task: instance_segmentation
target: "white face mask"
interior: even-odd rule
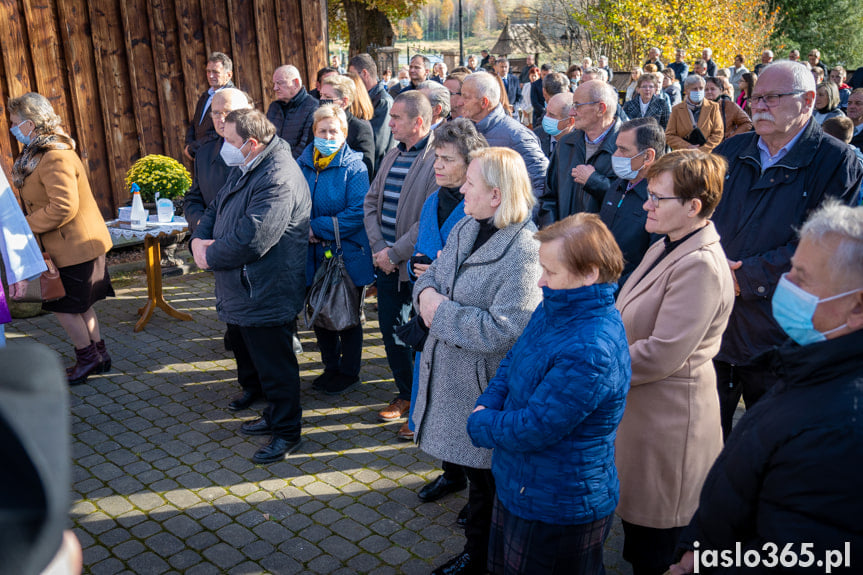
[[[248,141],[247,139],[239,148],[235,147],[226,140],[225,139],[220,151],[220,155],[227,166],[239,166],[245,163],[251,151],[245,155],[242,153],[242,149]]]

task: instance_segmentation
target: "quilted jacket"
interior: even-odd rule
[[[595,521],[614,513],[619,497],[619,482],[616,470],[614,447],[617,427],[623,415],[631,374],[629,349],[621,318],[614,306],[615,283],[605,283],[568,290],[543,289],[543,302],[535,311],[523,333],[502,362],[477,404],[487,407],[468,418],[468,433],[476,446],[494,449],[492,468],[496,483],[497,497],[507,510],[520,518],[552,524],[577,525]]]

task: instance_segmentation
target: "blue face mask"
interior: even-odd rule
[[[314,147],[322,156],[327,157],[332,155],[339,150],[343,142],[336,140],[328,140],[323,138],[315,137],[314,140]]]
[[[630,158],[620,156],[612,155],[612,167],[615,174],[622,179],[627,180],[634,180],[637,176],[639,172],[639,169],[633,169],[631,163],[632,160],[640,156],[646,152],[646,150]]]
[[[787,279],[787,274],[782,274],[772,299],[772,312],[775,320],[791,339],[803,346],[827,340],[825,336],[845,328],[847,323],[825,332],[820,332],[813,327],[812,319],[817,307],[821,303],[841,298],[859,291],[863,288],[849,291],[828,298],[820,299],[816,296],[807,292]]]
[[[10,129],[10,131],[15,138],[22,144],[25,146],[29,145],[32,140],[31,136],[32,134],[32,130],[30,135],[24,135],[19,127],[29,120],[25,120]]]
[[[560,121],[550,117],[544,116],[542,120],[542,126],[544,130],[548,135],[553,137],[558,135],[563,131],[558,128]]]
[[[408,79],[403,79],[399,80],[399,83],[403,88],[408,86],[410,84],[410,80]]]
[[[694,90],[689,93],[689,98],[692,103],[697,104],[702,102],[704,98],[705,94],[704,90]]]

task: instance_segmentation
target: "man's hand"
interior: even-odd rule
[[[374,265],[380,269],[385,273],[389,274],[392,273],[398,269],[398,267],[390,262],[389,253],[389,248],[385,248],[374,255]]]
[[[735,296],[741,296],[741,290],[736,275],[735,271],[742,267],[742,261],[727,260],[730,268],[733,280],[734,286]]]
[[[420,314],[426,326],[430,328],[437,309],[442,302],[447,300],[448,298],[437,292],[434,288],[428,287],[421,292],[418,299],[420,306]]]
[[[413,271],[415,276],[419,277],[427,271],[431,264],[425,264],[417,263],[413,265]]]
[[[591,175],[595,172],[595,168],[592,166],[583,164],[577,166],[573,168],[571,174],[575,182],[584,185],[588,180]]]
[[[9,286],[10,291],[10,295],[13,300],[18,300],[24,297],[26,293],[29,282],[28,280],[22,280]]]
[[[671,575],[687,575],[694,572],[694,553],[690,551],[685,552],[680,561],[676,564],[671,565],[669,571]]]
[[[320,243],[320,240],[315,236],[313,231],[310,226],[309,231],[309,242],[312,243]]]
[[[191,155],[189,151],[189,144],[184,147],[183,153],[185,157],[192,161],[194,161],[194,159]]]
[[[214,243],[214,240],[205,240],[198,238],[192,240],[190,245],[194,260],[197,266],[201,269],[205,270],[210,268],[206,256],[206,251],[209,246]]]

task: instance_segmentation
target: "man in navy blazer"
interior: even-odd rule
[[[508,60],[504,57],[501,57],[496,60],[495,69],[502,81],[510,104],[513,108],[512,116],[517,117],[515,110],[516,104],[521,101],[522,97],[520,87],[520,82],[518,76],[509,73],[510,67]]]

